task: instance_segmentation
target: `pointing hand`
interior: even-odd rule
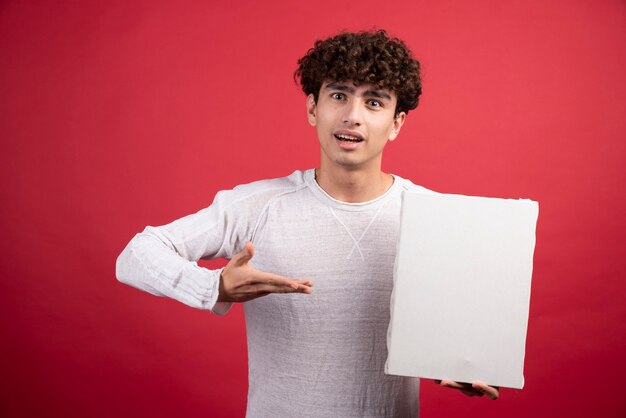
[[[254,245],[249,241],[247,241],[244,249],[240,252],[235,254],[223,270],[220,279],[218,302],[242,302],[254,299],[272,293],[303,293],[310,294],[312,290],[313,281],[292,279],[278,275],[261,271],[252,267],[248,264],[254,255]]]

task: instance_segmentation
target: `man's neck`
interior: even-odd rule
[[[382,195],[390,188],[394,181],[392,176],[381,171],[380,168],[376,170],[346,170],[335,167],[328,169],[322,167],[315,170],[315,178],[320,187],[329,195],[337,200],[348,203],[359,203],[373,200]]]

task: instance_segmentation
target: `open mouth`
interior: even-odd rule
[[[334,134],[335,138],[341,141],[356,142],[362,142],[363,140],[363,138],[361,138],[349,135],[343,134]]]

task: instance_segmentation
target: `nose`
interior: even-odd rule
[[[351,126],[360,126],[363,122],[363,106],[360,100],[351,100],[346,104],[345,109],[343,116],[343,121],[346,125]]]

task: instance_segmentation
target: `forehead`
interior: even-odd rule
[[[320,91],[329,90],[337,90],[357,95],[370,96],[394,101],[396,99],[396,95],[392,90],[380,88],[373,84],[365,83],[356,84],[352,81],[335,81],[327,80],[322,85]]]

